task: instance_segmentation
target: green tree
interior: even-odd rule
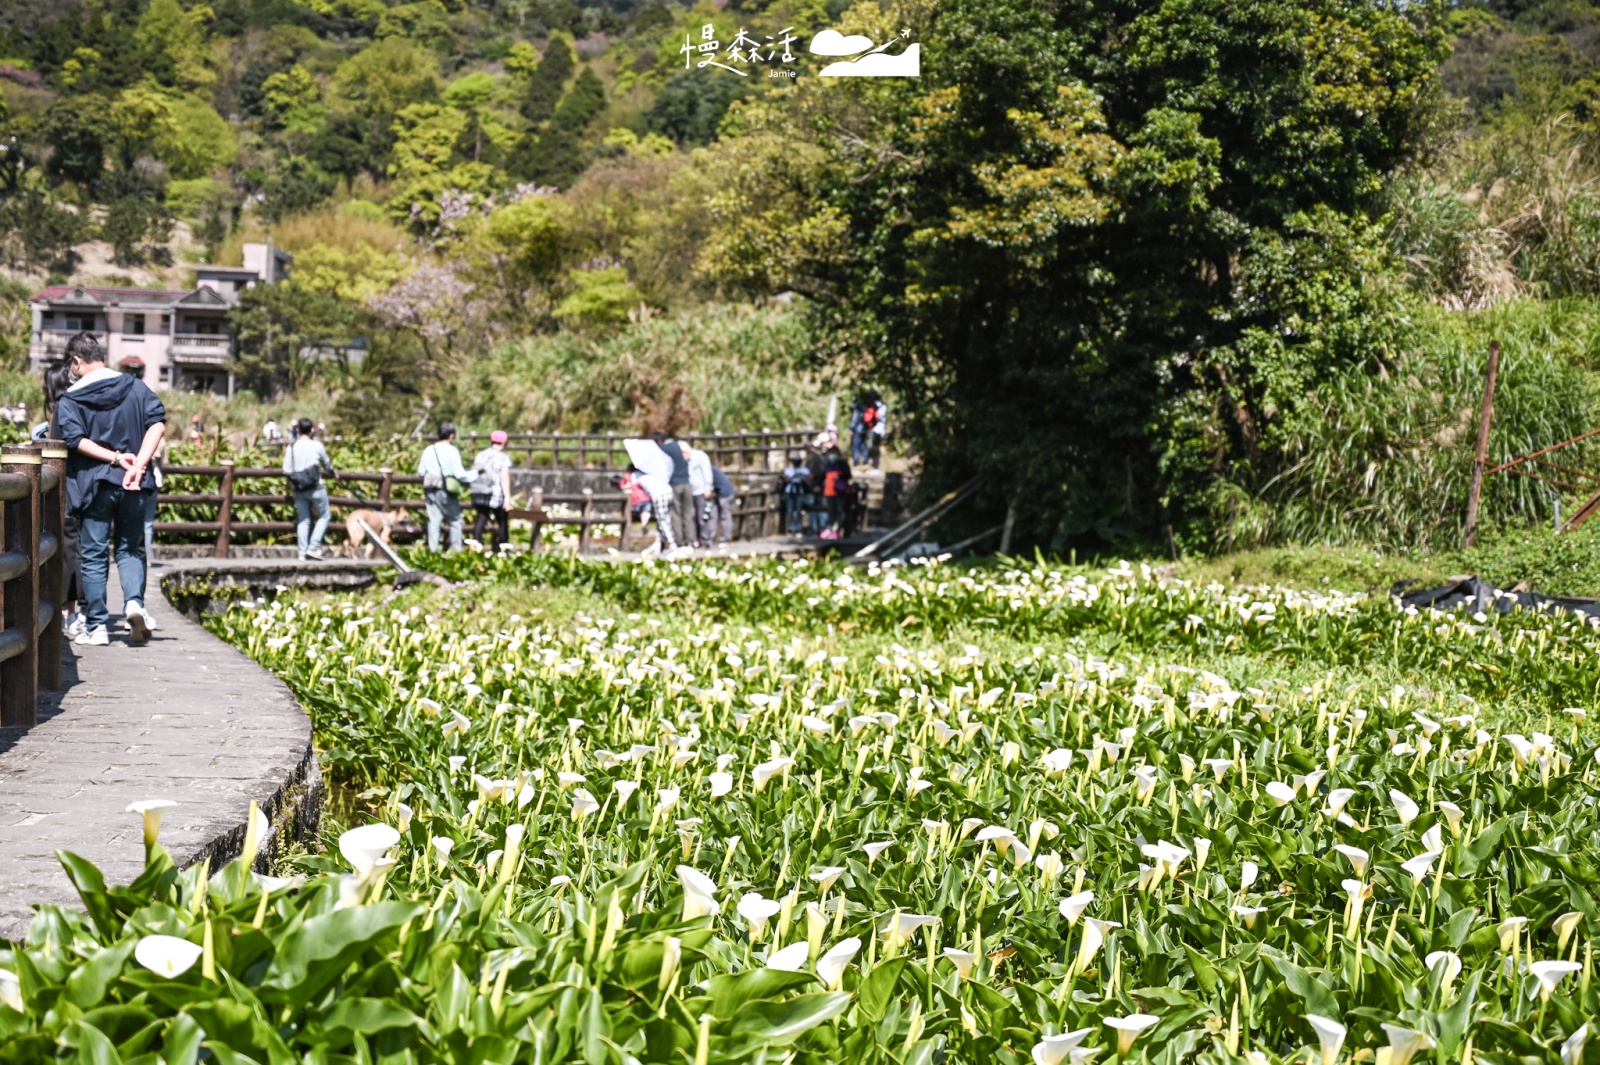
[[[208,24],[214,16],[213,9],[202,3],[186,11],[178,0],[151,0],[133,32],[133,42],[147,72],[165,84],[185,88],[204,88],[216,82],[216,74],[211,64]]]
[[[626,268],[620,267],[607,267],[596,270],[575,270],[571,276],[573,290],[554,311],[555,317],[569,327],[584,331],[596,331],[614,328],[627,322],[631,311],[641,303],[641,294],[628,280]]]
[[[239,346],[237,365],[241,383],[263,397],[293,392],[323,372],[334,370],[344,374],[349,369],[335,357],[332,363],[317,357],[321,352],[340,352],[370,328],[370,319],[356,306],[327,293],[311,290],[293,281],[254,287],[241,293],[238,305],[230,314],[230,324]]]
[[[391,37],[378,41],[338,66],[333,78],[334,111],[356,115],[365,127],[362,139],[371,158],[383,159],[393,142],[393,130],[397,114],[408,105],[436,101],[439,93],[438,60],[430,52],[401,37]]]
[[[238,144],[232,126],[203,99],[191,94],[170,101],[170,123],[165,123],[155,137],[153,146],[156,156],[167,165],[172,176],[179,179],[201,178],[232,163],[238,154]]]
[[[818,194],[847,219],[841,261],[816,263],[820,311],[845,370],[892,388],[901,427],[921,449],[926,470],[940,483],[980,477],[982,522],[1014,502],[1025,536],[1047,544],[1181,536],[1206,518],[1206,495],[1221,470],[1251,484],[1274,475],[1273,429],[1320,374],[1381,344],[1386,328],[1376,295],[1340,295],[1353,281],[1329,276],[1310,248],[1335,230],[1358,247],[1337,261],[1373,263],[1367,219],[1386,181],[1420,146],[1440,44],[1433,7],[1350,0],[1140,0],[1042,5],[1026,0],[955,0],[927,14],[853,7],[842,28],[883,42],[909,26],[914,40],[944,42],[919,79],[845,79],[810,90],[808,130],[833,161],[818,171]],[[1252,278],[1286,274],[1300,283],[1291,299],[1264,302]],[[1180,411],[1203,431],[1172,431]],[[1305,315],[1325,318],[1312,339]]]
[[[554,114],[567,82],[576,66],[576,60],[568,38],[560,34],[552,34],[538,63],[529,77],[521,106],[522,115],[531,123],[539,123],[548,119]]]
[[[562,99],[553,116],[552,123],[556,128],[573,133],[580,133],[605,106],[605,95],[603,83],[586,63],[571,88]]]

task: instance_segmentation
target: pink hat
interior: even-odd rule
[[[490,433],[490,439],[493,444],[504,444],[508,442],[508,435],[505,431],[497,430]]]

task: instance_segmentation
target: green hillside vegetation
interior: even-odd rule
[[[231,262],[243,241],[269,238],[296,254],[294,282],[253,293],[238,312],[242,380],[259,401],[290,397],[362,431],[409,429],[423,411],[539,429],[731,428],[819,418],[827,391],[871,384],[890,395],[898,446],[919,456],[928,490],[978,477],[982,492],[958,520],[982,529],[1014,505],[1019,542],[1051,550],[1186,551],[1291,543],[1358,543],[1437,550],[1458,541],[1484,360],[1491,338],[1507,350],[1491,453],[1500,459],[1600,424],[1600,162],[1596,149],[1600,6],[1282,0],[1229,7],[1174,0],[1041,4],[1027,0],[703,4],[341,0],[21,0],[0,10],[0,247],[14,272],[70,277],[83,239],[104,239],[122,264],[159,264],[179,220],[205,256]],[[819,78],[804,43],[822,27],[923,47],[921,78]],[[705,24],[725,50],[738,34],[795,34],[798,78],[745,77],[692,63]],[[1558,499],[1550,485],[1501,477],[1488,483],[1485,516],[1492,530],[1547,525]]]

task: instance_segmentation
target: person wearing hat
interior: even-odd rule
[[[509,540],[509,515],[508,506],[511,495],[510,481],[511,457],[505,452],[509,434],[502,430],[495,430],[490,436],[491,444],[476,455],[473,465],[474,478],[469,489],[476,514],[472,537],[482,545],[488,524],[492,518],[496,526],[493,549],[497,550]]]

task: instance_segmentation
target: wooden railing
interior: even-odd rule
[[[523,466],[590,469],[625,469],[630,461],[623,443],[631,434],[579,434],[528,432],[511,434],[506,450]],[[680,438],[709,454],[715,464],[730,472],[777,471],[785,465],[787,453],[799,450],[818,435],[819,429],[786,429],[685,435]],[[457,435],[458,446],[469,453],[490,445],[489,432],[471,432]],[[279,450],[285,442],[263,442],[262,447]]]
[[[226,461],[214,466],[167,466],[163,472],[169,477],[215,478],[219,490],[206,493],[162,493],[158,498],[158,519],[162,507],[202,505],[216,507],[216,519],[208,521],[157,521],[154,528],[158,541],[163,534],[214,534],[214,557],[227,558],[236,535],[291,535],[297,526],[294,520],[243,521],[234,519],[235,507],[250,506],[292,510],[293,502],[281,469],[237,467]],[[580,555],[612,548],[627,550],[641,547],[626,494],[588,490],[575,494],[549,494],[534,488],[525,507],[510,509],[510,519],[531,523],[529,548],[540,550],[545,527],[576,528]],[[375,472],[341,472],[337,480],[327,480],[332,510],[401,510],[417,514],[424,523],[426,502],[414,497],[422,482],[421,476],[381,469]],[[781,531],[782,494],[775,487],[747,490],[736,497],[734,509],[734,539],[755,539]],[[373,494],[338,493],[341,485],[373,484]],[[271,481],[270,489],[246,490],[248,481]],[[330,521],[329,532],[342,537],[345,531],[341,522]],[[607,526],[618,527],[617,537],[599,535],[596,531]],[[473,517],[470,505],[464,505],[464,521]],[[402,486],[410,490],[403,499],[395,494]],[[552,512],[558,506],[574,513]]]
[[[49,440],[38,443],[0,447],[0,521],[4,542],[0,557],[0,727],[30,727],[37,723],[38,692],[59,690],[61,683],[63,626],[61,612],[67,584],[64,551],[66,448],[62,441]]]

